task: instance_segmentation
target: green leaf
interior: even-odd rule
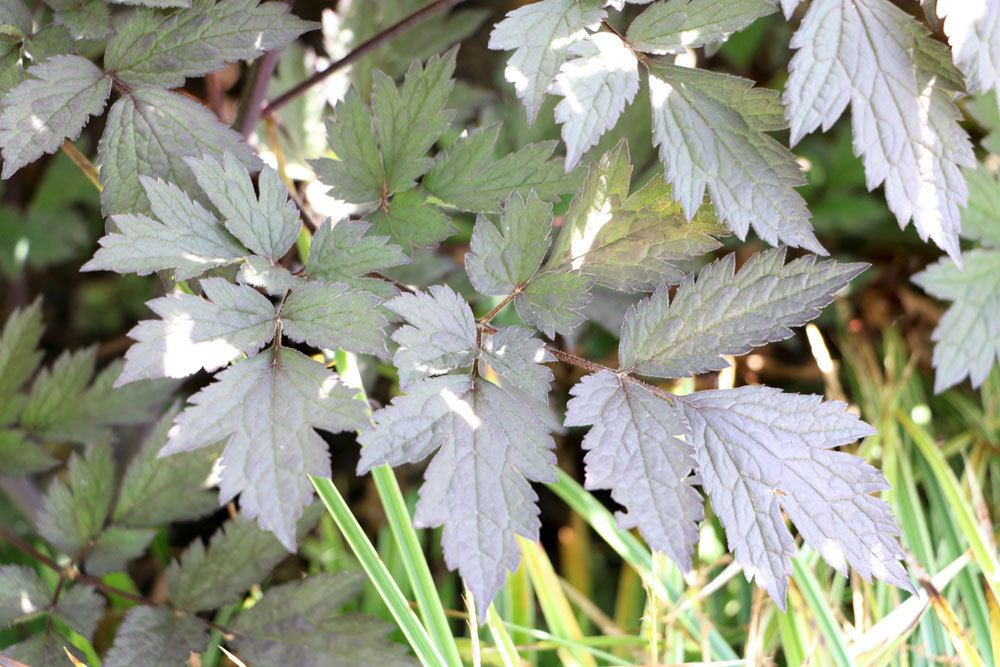
[[[371,104],[375,127],[379,138],[384,175],[384,190],[390,194],[409,189],[414,185],[414,181],[431,167],[432,161],[426,154],[450,125],[451,114],[445,108],[453,83],[450,77],[455,69],[456,49],[443,56],[432,56],[423,67],[415,62],[407,73],[402,86],[397,88],[391,78],[380,72],[375,72]]]
[[[995,175],[979,164],[976,169],[964,169],[963,171],[969,190],[968,206],[961,210],[961,236],[978,241],[984,245],[995,248],[1000,247],[1000,184]]]
[[[934,342],[935,392],[939,393],[969,377],[974,388],[980,386],[986,379],[1000,355],[1000,338],[996,335],[1000,327],[1000,250],[979,249],[962,253],[962,269],[947,260],[940,260],[911,278],[915,283],[934,297],[954,302],[944,314],[932,336]]]
[[[372,290],[384,298],[395,296],[397,290],[383,279],[365,277],[367,273],[377,272],[410,263],[410,259],[399,246],[391,243],[389,237],[369,234],[370,224],[363,222],[355,222],[345,219],[335,223],[327,221],[322,224],[313,236],[306,268],[310,277],[331,282],[344,282],[356,288]]]
[[[735,0],[720,3],[713,0],[668,0],[653,4],[632,21],[625,38],[636,49],[656,54],[683,53],[686,49],[699,47],[723,41],[732,33],[744,28],[758,18],[778,11],[775,0]]]
[[[86,457],[74,453],[70,460],[66,480],[54,479],[46,493],[37,521],[39,534],[66,554],[73,555],[101,533],[110,511],[114,492],[114,466],[109,445],[100,445],[90,449]]]
[[[208,648],[207,626],[200,619],[190,616],[177,614],[169,609],[152,607],[138,606],[129,610],[115,636],[115,640],[103,663],[104,667],[131,667],[138,664],[147,667],[175,667],[186,664],[191,653],[201,653]]]
[[[178,407],[174,406],[163,415],[144,441],[139,451],[127,465],[112,517],[116,524],[138,528],[153,528],[165,524],[196,519],[214,511],[219,505],[217,492],[209,486],[214,463],[221,452],[221,446],[210,447],[191,452],[160,458],[159,453],[167,441]]]
[[[89,249],[92,242],[91,234],[83,218],[72,210],[62,210],[57,214],[38,210],[34,205],[28,213],[12,208],[0,207],[0,270],[15,279],[20,278],[25,267],[44,268],[78,257],[85,248]]]
[[[575,270],[547,271],[532,280],[516,297],[514,302],[518,315],[526,322],[536,327],[552,339],[556,332],[568,334],[583,322],[585,318],[583,311],[590,302],[591,296],[589,289],[592,282],[590,278]]]
[[[27,308],[15,310],[6,323],[0,336],[0,400],[8,400],[33,375],[41,361],[43,355],[37,348],[44,329],[42,319],[41,301],[37,300]]]
[[[67,589],[62,593],[52,613],[68,625],[71,629],[85,637],[88,641],[92,639],[97,626],[104,612],[104,598],[94,589],[88,585],[78,584]]]
[[[284,297],[288,291],[305,283],[303,278],[293,274],[281,264],[273,264],[270,260],[252,254],[242,264],[236,278],[237,282],[262,289],[271,296]]]
[[[288,552],[272,533],[263,530],[245,517],[227,522],[213,535],[207,548],[201,541],[194,542],[169,568],[167,574],[167,586],[173,605],[179,609],[194,612],[216,609],[237,601],[242,594],[255,584],[262,582],[276,565],[288,556]],[[298,535],[306,534],[318,520],[320,511],[307,511],[298,524]]]
[[[292,291],[283,304],[279,315],[283,333],[296,342],[304,342],[314,347],[332,350],[340,348],[359,353],[367,353],[383,356],[387,355],[384,329],[389,324],[378,308],[382,300],[371,293],[353,288],[344,283],[331,283],[311,281]]]
[[[341,572],[337,574],[320,573],[299,581],[292,581],[269,589],[262,598],[236,618],[233,629],[238,633],[232,643],[246,661],[261,665],[316,665],[328,663],[333,655],[342,664],[377,664],[391,667],[416,664],[405,652],[405,647],[385,639],[390,627],[380,621],[354,613],[342,614],[339,609],[360,591],[363,577],[360,573]]]
[[[183,191],[191,193],[198,191],[194,175],[184,159],[209,157],[220,160],[226,152],[232,153],[245,167],[255,170],[260,168],[260,161],[236,132],[221,123],[210,111],[188,97],[158,88],[136,88],[118,100],[110,109],[105,130],[98,147],[102,193],[102,208],[105,215],[147,212],[150,205],[140,181],[141,176],[158,177],[174,184]]]
[[[380,209],[370,214],[367,218],[376,234],[386,236],[409,252],[418,247],[432,247],[452,234],[454,227],[449,217],[436,206],[429,202],[426,195],[418,190],[406,190],[393,196],[387,211]]]
[[[111,14],[107,5],[101,0],[45,0],[47,4],[55,10],[55,23],[66,28],[74,40],[94,40],[107,38],[112,32]]]
[[[507,295],[519,288],[533,276],[541,265],[549,246],[549,235],[551,227],[552,207],[530,192],[526,200],[514,193],[506,202],[500,218],[500,229],[484,216],[478,217],[472,236],[469,253],[465,257],[466,272],[477,291],[487,295]]]
[[[330,187],[330,195],[350,203],[361,204],[380,201],[384,195],[382,187],[385,180],[381,156],[371,114],[362,100],[357,90],[352,88],[335,109],[335,117],[327,122],[327,142],[335,157],[309,161],[321,182]]]
[[[45,630],[19,643],[5,649],[5,655],[26,665],[46,665],[60,666],[68,664],[67,651],[81,662],[84,658],[69,640],[56,633],[54,629],[47,627]]]
[[[305,32],[316,28],[316,24],[300,20],[289,12],[286,3],[251,0],[194,0],[190,9],[182,9],[168,16],[149,10],[138,10],[120,27],[108,43],[104,60],[105,68],[125,83],[138,86],[151,85],[173,88],[182,85],[186,78],[220,70],[226,63],[255,58],[263,52],[281,48]]]
[[[6,628],[47,610],[51,597],[50,590],[33,569],[22,565],[2,565],[0,569],[0,628]]]
[[[734,274],[735,257],[730,254],[682,281],[671,303],[666,287],[659,289],[650,297],[629,309],[622,329],[619,353],[621,368],[657,377],[682,377],[722,369],[729,365],[722,355],[742,355],[765,343],[785,339],[792,335],[791,327],[800,326],[815,318],[823,307],[831,303],[837,291],[865,269],[868,265],[816,260],[815,256],[806,256],[785,264],[785,249],[773,249],[757,254]]]
[[[689,222],[681,205],[672,198],[672,189],[657,175],[638,191],[629,196],[630,175],[632,171],[627,144],[623,141],[591,166],[584,188],[571,203],[547,266],[552,268],[571,267],[593,277],[599,285],[626,292],[649,292],[662,285],[677,284],[687,273],[685,262],[716,249],[720,245],[715,237],[727,233],[718,222],[710,206],[704,204]]]
[[[0,27],[6,28],[7,26],[14,27],[21,37],[29,35],[33,32],[33,21],[31,12],[22,0],[0,0]]]
[[[126,352],[124,369],[115,386],[145,378],[169,377],[182,378],[203,369],[211,371],[227,365],[243,354],[255,354],[275,335],[275,308],[267,298],[252,288],[231,283],[222,278],[208,278],[200,282],[207,298],[181,293],[175,293],[152,300],[146,304],[162,319],[142,321],[128,333],[136,343]]]
[[[210,157],[188,161],[201,188],[222,216],[225,227],[247,248],[274,263],[281,259],[293,245],[301,229],[297,206],[289,199],[287,189],[278,174],[269,167],[262,168],[258,179],[259,195],[255,194],[252,181],[246,168],[232,153],[225,153],[221,163]]]
[[[782,243],[807,249],[819,254],[827,254],[814,235],[807,206],[795,188],[804,184],[805,180],[794,156],[768,133],[786,128],[779,92],[753,87],[753,81],[718,73],[657,62],[650,67],[649,79],[654,141],[666,170],[666,177],[689,219],[698,210],[707,191],[719,217],[739,238],[744,239],[751,225],[760,238],[772,245]]]
[[[108,573],[124,569],[126,563],[143,555],[157,532],[155,529],[137,529],[112,526],[103,531],[96,540],[87,554],[85,561],[85,568],[88,574],[102,576]]]
[[[241,493],[240,507],[243,514],[258,521],[261,527],[274,533],[289,552],[295,549],[295,522],[312,499],[313,489],[307,474],[328,475],[330,470],[329,454],[326,444],[314,429],[336,432],[365,428],[370,422],[366,403],[355,399],[356,391],[342,383],[321,364],[290,348],[271,349],[239,362],[217,376],[216,381],[193,396],[187,409],[178,417],[170,439],[160,455],[196,450],[226,439],[220,482],[220,501],[226,503]]]
[[[82,267],[81,271],[111,270],[120,273],[135,273],[146,276],[152,272],[173,270],[175,280],[186,280],[197,276],[210,269],[236,262],[247,255],[247,251],[225,228],[214,215],[176,186],[157,179],[141,176],[139,181],[149,203],[152,216],[123,214],[111,217],[115,230],[100,239],[100,247],[92,259]]]
[[[33,474],[47,470],[56,465],[60,462],[49,455],[35,443],[26,438],[22,431],[10,429],[0,429],[0,474],[15,477]]]
[[[579,178],[578,172],[565,173],[560,159],[551,159],[557,143],[552,141],[530,144],[514,152],[497,157],[495,147],[501,127],[499,123],[476,130],[454,143],[449,150],[440,154],[422,180],[421,188],[447,206],[463,211],[480,212],[499,212],[501,203],[514,191],[524,198],[531,192],[548,201],[575,189]]]
[[[60,54],[27,70],[28,77],[5,96],[0,114],[0,148],[4,162],[2,177],[6,180],[19,169],[46,154],[55,153],[66,139],[76,140],[91,116],[102,112],[111,90],[111,79],[91,62],[78,56]]]

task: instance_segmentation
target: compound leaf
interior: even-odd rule
[[[666,289],[661,289],[628,310],[623,326],[619,351],[621,367],[657,377],[681,377],[722,369],[729,365],[721,355],[741,355],[760,345],[792,336],[791,327],[799,326],[813,319],[833,300],[835,293],[867,267],[862,264],[841,263],[808,256],[784,263],[785,250],[780,248],[758,253],[734,275],[735,257],[729,255],[706,266],[697,275],[688,277],[679,286],[672,302]]]
[[[543,100],[561,67],[570,55],[569,46],[588,37],[587,28],[594,29],[606,15],[600,0],[542,0],[509,11],[504,19],[495,25],[490,35],[489,48],[497,50],[514,50],[505,69],[505,78],[514,85],[517,95],[524,103],[530,124],[534,122]]]
[[[243,354],[251,354],[261,349],[275,335],[275,308],[267,298],[252,288],[233,284],[221,278],[209,278],[200,282],[207,298],[180,293],[154,299],[146,304],[162,319],[142,321],[128,333],[137,343],[129,348],[124,369],[116,384],[120,385],[142,378],[168,377],[183,378],[202,369],[210,371],[223,367]]]
[[[416,382],[406,395],[394,399],[391,405],[375,414],[375,427],[358,436],[363,447],[357,472],[364,473],[379,464],[416,463],[434,453],[426,472],[414,519],[417,526],[444,526],[442,539],[446,565],[458,570],[480,607],[480,623],[485,619],[486,610],[507,574],[518,566],[519,552],[515,534],[536,541],[539,529],[537,497],[528,481],[554,481],[554,444],[538,408],[524,403],[504,389],[480,377],[473,379],[466,375],[447,375]]]
[[[963,169],[969,192],[968,206],[961,211],[961,236],[978,241],[983,245],[994,248],[1000,248],[1000,184],[995,175],[991,173],[981,164],[975,169]]]
[[[90,116],[99,114],[104,108],[111,89],[111,78],[85,58],[73,55],[56,55],[27,70],[27,78],[9,91],[3,100],[3,108],[0,114],[0,149],[4,162],[2,177],[6,180],[19,169],[46,154],[55,153],[64,141],[77,139]]]
[[[190,398],[189,407],[178,417],[167,444],[160,452],[161,456],[199,449],[225,439],[220,484],[220,502],[225,504],[241,493],[240,507],[243,514],[256,519],[261,528],[273,532],[286,549],[293,551],[296,545],[295,524],[313,497],[313,489],[307,475],[330,476],[330,463],[326,444],[313,428],[334,432],[364,428],[369,422],[366,403],[355,399],[356,390],[344,385],[320,363],[291,348],[270,349],[240,361],[219,374],[213,383]]]
[[[820,397],[785,393],[763,386],[748,386],[732,390],[704,391],[679,399],[691,427],[690,441],[695,448],[702,482],[725,529],[729,546],[748,578],[765,588],[782,610],[785,606],[785,588],[796,546],[780,515],[783,509],[808,545],[817,550],[832,567],[845,574],[848,564],[867,580],[876,577],[913,591],[901,562],[903,552],[897,541],[899,530],[886,502],[870,494],[889,487],[881,473],[860,458],[832,449],[875,433],[872,428],[847,411],[845,404],[835,401],[821,401]]]
[[[912,277],[913,281],[932,296],[954,302],[947,310],[932,335],[934,342],[933,362],[935,369],[935,392],[941,392],[969,377],[974,387],[980,386],[986,379],[1000,355],[1000,338],[997,334],[1000,329],[1000,249],[979,249],[962,253],[963,270],[943,259]]]
[[[718,3],[714,0],[667,0],[655,3],[641,13],[630,25],[625,37],[635,49],[656,54],[683,53],[686,49],[699,47],[723,41],[731,34],[746,27],[758,18],[777,11],[775,0],[738,0]]]
[[[568,52],[574,57],[561,65],[552,91],[564,97],[555,107],[555,121],[562,124],[561,135],[567,147],[566,167],[567,171],[573,168],[587,150],[596,144],[604,132],[613,128],[627,105],[631,103],[639,89],[638,61],[632,50],[615,34],[602,32],[590,35],[570,46]]]
[[[289,13],[286,3],[254,0],[194,0],[189,9],[181,9],[168,16],[152,10],[138,10],[120,27],[108,43],[104,60],[105,67],[125,83],[137,86],[151,85],[172,88],[182,85],[187,77],[198,76],[221,69],[226,63],[255,58],[263,52],[281,48],[305,32],[318,27],[314,23],[303,21]]]
[[[335,157],[309,161],[321,182],[330,188],[330,195],[350,203],[359,204],[379,201],[383,197],[384,169],[372,118],[357,90],[352,87],[344,99],[335,107],[335,118],[327,122],[327,142]]]
[[[197,182],[185,159],[207,157],[221,159],[226,152],[232,153],[244,166],[255,170],[260,168],[261,163],[252,150],[235,131],[224,125],[206,108],[186,96],[154,87],[138,87],[118,100],[109,111],[106,128],[98,147],[102,191],[101,198],[104,215],[147,212],[150,204],[140,181],[141,176],[158,177],[174,184],[184,192],[198,192]]]
[[[957,77],[943,45],[933,40],[923,25],[887,0],[821,0],[811,3],[790,45],[797,50],[790,64],[790,75],[784,96],[793,144],[816,128],[829,129],[850,102],[855,153],[863,160],[869,190],[884,184],[888,205],[903,228],[912,219],[922,240],[930,239],[959,262],[959,210],[967,201],[967,189],[960,167],[975,165],[970,139],[958,123],[961,116],[950,95]]]
[[[343,572],[337,574],[323,573],[270,588],[260,600],[236,618],[233,628],[238,633],[232,642],[243,658],[255,664],[282,665],[317,665],[329,663],[331,655],[344,664],[375,664],[397,667],[414,664],[402,645],[386,640],[390,627],[371,618],[354,613],[342,614],[339,609],[360,591],[363,577],[357,573]]]
[[[100,239],[100,247],[92,259],[82,267],[81,271],[111,270],[120,273],[136,273],[144,276],[157,271],[173,271],[176,280],[186,280],[197,276],[210,269],[236,262],[247,256],[248,252],[226,229],[213,214],[175,185],[141,175],[139,181],[151,208],[151,216],[139,214],[119,214],[111,218],[116,229]]]
[[[571,389],[572,398],[567,405],[565,426],[592,426],[582,443],[586,451],[586,489],[611,489],[613,498],[625,508],[627,512],[618,514],[619,525],[624,529],[638,528],[651,547],[666,554],[684,571],[690,570],[692,553],[698,538],[698,524],[703,517],[703,500],[693,486],[694,450],[683,438],[688,435],[688,426],[683,414],[663,399],[609,371],[603,371],[585,377]]]
[[[805,182],[794,156],[781,144],[766,133],[785,128],[779,93],[755,87],[749,80],[718,73],[657,62],[650,66],[649,81],[654,141],[666,170],[666,177],[689,219],[702,203],[706,188],[719,217],[739,238],[744,239],[751,225],[761,239],[772,245],[782,243],[826,254],[813,233],[806,204],[795,188]]]
[[[186,663],[191,653],[201,653],[207,649],[208,637],[206,625],[195,617],[177,614],[169,609],[137,605],[128,611],[115,636],[115,640],[103,663],[107,667],[129,667],[133,665],[143,665],[149,667],[175,667]]]

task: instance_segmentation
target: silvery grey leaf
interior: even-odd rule
[[[236,278],[237,282],[264,290],[268,294],[275,297],[283,297],[290,290],[305,284],[305,279],[292,273],[280,264],[273,263],[268,259],[251,254],[242,264]]]
[[[130,667],[137,664],[146,667],[175,667],[186,664],[191,653],[201,653],[208,648],[208,627],[196,617],[178,614],[167,608],[136,606],[128,611],[116,634],[115,639],[103,663],[107,667]]]
[[[591,279],[576,270],[565,269],[542,273],[530,281],[524,289],[518,293],[514,301],[518,315],[526,322],[534,326],[551,338],[558,332],[566,334],[570,333],[584,321],[583,311],[589,303],[591,298],[590,291]]]
[[[485,363],[505,381],[543,403],[547,403],[550,383],[553,379],[553,372],[542,363],[554,360],[546,351],[544,343],[533,335],[533,331],[519,327],[505,327],[493,334],[483,336],[480,364]],[[480,365],[480,373],[485,374],[484,369]]]
[[[417,382],[408,394],[394,399],[391,405],[375,414],[375,428],[361,433],[362,453],[358,468],[361,474],[380,464],[415,463],[434,453],[426,472],[415,516],[417,526],[444,526],[442,542],[447,566],[458,571],[477,601],[481,623],[494,596],[519,561],[519,551],[515,535],[537,540],[539,527],[537,497],[528,481],[554,481],[554,443],[540,415],[504,389],[480,377],[474,380],[467,375],[446,375]]]
[[[247,256],[248,252],[210,212],[175,185],[158,179],[141,176],[139,180],[148,200],[152,215],[136,214],[123,214],[112,216],[113,230],[100,239],[100,246],[93,258],[82,267],[82,271],[108,270],[145,275],[158,271],[172,270],[176,280],[186,280],[197,276],[212,268],[234,263]]]
[[[341,348],[354,352],[387,356],[384,330],[388,323],[378,307],[382,300],[369,292],[353,288],[344,283],[330,283],[318,281],[310,281],[294,289],[281,306],[279,316],[284,334],[296,342],[305,342],[315,347],[333,350]]]
[[[274,335],[275,308],[268,299],[252,288],[233,284],[221,278],[209,278],[200,282],[207,298],[180,293],[154,299],[146,304],[162,319],[142,321],[128,333],[136,342],[126,353],[126,364],[116,386],[144,378],[167,377],[183,378],[202,369],[210,371],[223,367],[243,354],[251,354],[261,349]]]
[[[407,322],[393,333],[392,339],[400,345],[392,360],[399,371],[400,385],[405,389],[415,381],[431,375],[440,374],[453,369],[471,365],[477,352],[475,319],[468,303],[448,286],[431,286],[427,293],[403,294],[384,304],[388,309],[404,318]]]
[[[790,327],[799,326],[815,318],[823,308],[833,300],[835,293],[867,267],[863,264],[843,263],[806,256],[784,264],[785,250],[779,248],[757,253],[734,275],[735,257],[731,254],[704,267],[696,276],[690,276],[679,286],[672,302],[666,289],[660,289],[628,311],[622,330],[619,354],[621,367],[656,377],[681,377],[722,369],[728,365],[721,355],[742,355],[760,345],[792,336]]]
[[[190,398],[188,408],[177,418],[168,442],[160,452],[160,456],[199,449],[226,439],[220,481],[220,503],[225,504],[239,494],[241,514],[256,519],[261,528],[273,532],[287,550],[296,550],[295,524],[313,498],[313,488],[307,475],[330,476],[330,462],[326,444],[314,429],[336,432],[361,429],[370,422],[366,403],[355,399],[356,390],[346,386],[322,364],[293,349],[283,347],[277,350],[273,348],[240,361],[216,376],[216,381]]]
[[[874,576],[910,591],[914,590],[901,563],[904,554],[897,540],[899,530],[886,502],[871,494],[889,488],[881,473],[858,457],[832,449],[876,432],[871,427],[846,411],[846,404],[760,386],[749,386],[731,390],[703,391],[679,399],[691,428],[690,441],[695,448],[702,482],[725,529],[729,546],[748,578],[761,584],[783,610],[785,606],[785,591],[795,545],[780,512],[785,511],[808,545],[817,550],[832,567],[845,574],[848,564],[867,580]]]
[[[287,188],[274,170],[268,167],[261,170],[258,181],[259,195],[255,193],[247,168],[232,153],[225,153],[221,163],[210,157],[188,160],[188,164],[194,173],[199,185],[222,216],[225,227],[250,250],[274,263],[281,259],[294,243],[301,229],[298,210],[288,196]]]
[[[610,371],[602,371],[585,377],[571,389],[572,398],[567,405],[565,426],[592,426],[584,439],[586,475],[585,487],[589,489],[611,489],[612,497],[627,510],[618,514],[618,524],[624,529],[638,528],[650,547],[667,554],[684,572],[690,569],[692,553],[698,539],[698,524],[703,517],[703,500],[693,486],[694,448],[683,439],[690,433],[683,412],[664,399]]]

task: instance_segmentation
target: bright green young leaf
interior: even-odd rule
[[[500,228],[484,216],[478,217],[472,236],[470,250],[465,259],[466,271],[474,287],[482,294],[504,296],[515,291],[533,276],[541,265],[548,248],[552,214],[552,207],[532,193],[525,199],[514,193],[506,202],[500,217]]]
[[[434,246],[452,234],[454,230],[453,222],[419,190],[406,190],[393,196],[387,211],[378,210],[366,216],[376,234],[386,236],[409,252],[416,248]]]
[[[732,33],[742,29],[760,17],[777,11],[776,0],[735,0],[727,2],[717,2],[713,0],[666,0],[653,4],[640,14],[629,26],[625,39],[636,49],[656,54],[681,53],[688,49],[723,41]]]
[[[327,123],[327,142],[336,157],[316,159],[310,162],[321,182],[330,187],[330,195],[338,199],[357,204],[380,201],[386,193],[382,190],[385,179],[381,156],[371,114],[356,89],[351,89],[335,109],[335,117]]]

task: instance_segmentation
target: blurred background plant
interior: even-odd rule
[[[934,396],[930,334],[946,307],[909,282],[911,276],[937,258],[938,250],[920,241],[912,227],[901,232],[879,192],[868,193],[861,163],[852,153],[849,120],[842,119],[829,133],[811,135],[794,149],[809,179],[803,188],[820,240],[839,258],[873,264],[854,287],[802,334],[734,360],[731,369],[668,387],[677,392],[761,383],[846,401],[880,432],[860,444],[858,453],[881,468],[893,486],[886,496],[901,525],[908,566],[921,594],[912,598],[891,586],[840,577],[807,549],[799,552],[784,614],[757,588],[747,583],[728,555],[721,525],[708,514],[692,572],[684,575],[614,523],[609,496],[581,488],[580,432],[559,435],[560,481],[541,490],[542,544],[522,543],[522,565],[505,586],[485,627],[470,630],[460,581],[443,566],[438,538],[425,530],[406,535],[390,529],[386,515],[406,516],[405,508],[383,506],[374,481],[355,477],[356,445],[333,438],[334,481],[351,509],[346,514],[326,489],[330,513],[271,577],[278,582],[309,573],[375,568],[353,608],[393,621],[392,600],[418,609],[442,655],[460,655],[462,662],[503,665],[761,664],[804,665],[1000,665],[1000,572],[995,531],[1000,505],[1000,373],[996,366],[977,392],[964,383]],[[103,229],[97,190],[66,152],[32,165],[4,184],[0,209],[0,316],[42,299],[46,329],[41,345],[48,356],[87,346],[91,366],[111,363],[130,344],[124,333],[145,312],[144,301],[170,287],[158,279],[77,273]],[[469,2],[405,32],[261,119],[250,138],[266,161],[276,167],[311,214],[337,219],[351,210],[326,196],[307,163],[326,151],[324,119],[352,83],[367,95],[374,68],[398,78],[411,63],[462,41],[452,105],[457,128],[500,124],[497,155],[530,142],[558,138],[550,101],[532,128],[502,77],[503,57],[486,49],[488,29],[513,3]],[[322,20],[323,30],[282,51],[267,96],[273,100],[422,5],[424,0],[339,1],[335,12],[320,2],[299,0],[293,10],[305,19]],[[697,53],[701,64],[781,89],[787,68],[790,25],[774,14],[759,20],[711,53]],[[211,534],[228,516],[224,508],[206,518],[160,526],[148,552],[103,579],[117,587],[155,597],[162,588],[168,564],[187,543]],[[988,179],[974,189],[969,210],[1000,229],[1000,186],[990,174],[1000,165],[1000,113],[992,96],[967,98],[961,103]],[[23,481],[6,476],[0,483],[0,524],[49,556],[58,556],[38,535],[35,522],[45,482],[66,472],[59,468]],[[444,281],[473,298],[460,267],[474,219],[456,214],[457,231],[441,248],[392,273],[399,282],[420,286]],[[258,66],[235,65],[189,84],[187,91],[232,124],[244,113],[241,101]],[[597,361],[613,363],[618,325],[626,304],[606,293],[595,300],[588,324],[563,344]],[[642,94],[589,156],[600,155],[625,135],[641,180],[660,168],[649,144],[649,110]],[[95,665],[113,637],[115,626],[134,601],[114,599],[91,640],[70,632],[70,640]],[[361,357],[356,366],[372,400],[384,405],[394,392],[393,369]],[[74,427],[43,422],[34,431],[58,461],[68,458]],[[144,429],[110,422],[122,451],[138,448]],[[405,469],[396,473],[411,513],[421,470]],[[29,623],[0,631],[0,651],[33,631]],[[555,396],[564,396],[578,369],[557,367]],[[198,660],[205,666],[232,664],[214,642]],[[0,562],[32,564],[21,551],[0,543]],[[751,241],[727,244],[743,258],[763,246]],[[86,155],[99,128],[91,128],[75,146]],[[235,614],[256,602],[253,591],[226,613]],[[426,566],[434,581],[413,575]],[[23,399],[42,392],[37,380]],[[442,624],[427,621],[437,612],[448,619]],[[456,129],[443,140],[446,147],[460,135]],[[496,304],[481,300],[482,313]]]

